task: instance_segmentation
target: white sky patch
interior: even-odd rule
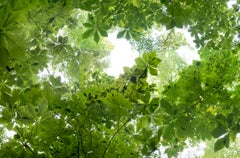
[[[178,158],[190,158],[203,157],[205,153],[204,149],[206,148],[206,143],[202,142],[198,144],[198,145],[190,147],[189,145],[189,147],[184,149],[183,151],[178,154]]]
[[[4,131],[7,138],[13,138],[16,133],[15,131],[9,130],[5,128],[4,130],[6,131]]]
[[[195,49],[191,48],[187,46],[180,46],[178,50],[177,48],[176,52],[178,53],[178,55],[185,59],[186,63],[190,65],[191,63],[192,65],[192,61],[195,60],[200,60],[200,58]]]
[[[114,48],[111,53],[109,57],[110,62],[110,66],[104,71],[109,75],[111,75],[118,78],[119,74],[123,73],[123,67],[126,66],[130,67],[134,65],[135,61],[135,57],[136,58],[140,55],[135,51],[133,50],[131,45],[126,39],[120,38],[122,39],[117,39],[116,36],[117,36],[117,32],[113,32],[115,33],[109,34],[108,40],[114,45]]]
[[[110,54],[111,55],[107,58],[110,60],[110,66],[104,71],[109,75],[111,75],[118,78],[119,74],[123,73],[123,67],[126,66],[130,67],[134,65],[135,61],[135,60],[139,55],[140,54],[133,50],[131,45],[127,40],[123,38],[119,39],[116,38],[117,34],[117,31],[113,33],[109,34],[108,40],[114,45],[114,48]],[[187,30],[181,29],[176,29],[176,32],[182,33],[186,39],[189,45],[190,46],[181,46],[177,51],[177,52],[181,57],[185,59],[186,63],[190,65],[190,63],[191,65],[193,60],[200,60],[199,54],[196,52],[198,51],[195,47],[195,45],[193,41],[193,38]],[[169,32],[165,29],[161,30],[163,31],[153,30],[152,35],[154,39],[156,35],[157,36],[166,34]]]
[[[50,65],[48,65],[48,68],[44,68],[43,70],[38,73],[38,75],[41,81],[42,80],[49,78],[50,75],[53,75],[55,77],[59,77],[61,78],[61,82],[67,82],[69,81],[67,77],[68,76],[65,76],[61,71],[60,73],[59,69],[53,70],[52,66]]]
[[[178,48],[176,52],[180,55],[178,56],[180,56],[185,59],[186,63],[190,65],[190,63],[191,65],[193,60],[200,60],[200,55],[199,57],[198,51],[195,46],[194,39],[188,31],[184,29],[175,29],[177,33],[178,32],[183,34],[183,35],[186,39],[189,45],[190,46],[180,46],[179,49]]]
[[[229,9],[233,8],[233,5],[237,3],[237,0],[229,0],[227,3],[228,8],[231,8]]]

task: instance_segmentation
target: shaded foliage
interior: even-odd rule
[[[8,138],[1,134],[0,153],[0,157],[138,157],[149,156],[159,150],[159,146],[166,146],[166,152],[169,157],[174,156],[185,147],[187,138],[197,141],[213,138],[217,139],[214,146],[215,151],[229,147],[229,143],[235,138],[240,129],[239,120],[239,25],[239,0],[232,8],[228,8],[226,0],[216,1],[194,0],[174,1],[119,0],[115,1],[87,0],[82,1],[76,0],[40,0],[2,0],[0,4],[0,113],[1,133],[7,129],[15,132],[14,138]],[[141,40],[141,33],[150,29],[153,25],[164,26],[168,29],[187,27],[195,39],[195,43],[199,49],[200,61],[194,61],[192,65],[185,67],[179,74],[179,79],[164,83],[164,89],[162,93],[156,95],[159,89],[157,85],[148,82],[149,77],[159,75],[158,67],[162,57],[154,51],[148,51],[135,60],[136,64],[132,68],[124,67],[124,73],[117,79],[107,75],[102,72],[106,65],[102,60],[109,52],[107,48],[111,47],[102,37],[106,37],[111,28],[119,28],[118,38]],[[52,74],[50,68],[59,70],[68,77],[69,82],[62,82],[61,77],[57,77]],[[49,70],[47,79],[39,80],[39,72]],[[175,50],[170,41],[167,49]]]

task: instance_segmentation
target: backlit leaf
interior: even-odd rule
[[[132,0],[133,5],[138,8],[141,6],[141,0]]]
[[[152,67],[149,67],[149,71],[151,75],[156,76],[158,73],[157,69]]]

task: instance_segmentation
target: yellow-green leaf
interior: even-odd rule
[[[140,1],[142,0],[132,0],[132,3],[135,7],[140,8],[142,2]]]

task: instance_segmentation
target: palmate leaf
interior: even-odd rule
[[[23,37],[18,36],[16,32],[17,31],[14,31],[10,32],[5,32],[3,38],[3,45],[5,49],[6,47],[6,51],[7,49],[10,56],[18,61],[25,61],[26,57],[25,56],[25,43],[23,39],[20,39]]]
[[[11,5],[7,5],[2,8],[0,8],[0,47],[4,48],[9,53],[8,55],[13,58],[19,61],[24,61],[25,59],[25,54],[24,49],[25,51],[25,45],[24,38],[22,35],[22,31],[17,21],[21,21],[22,18],[18,18],[24,13],[22,12],[13,12],[11,7],[9,6]]]

